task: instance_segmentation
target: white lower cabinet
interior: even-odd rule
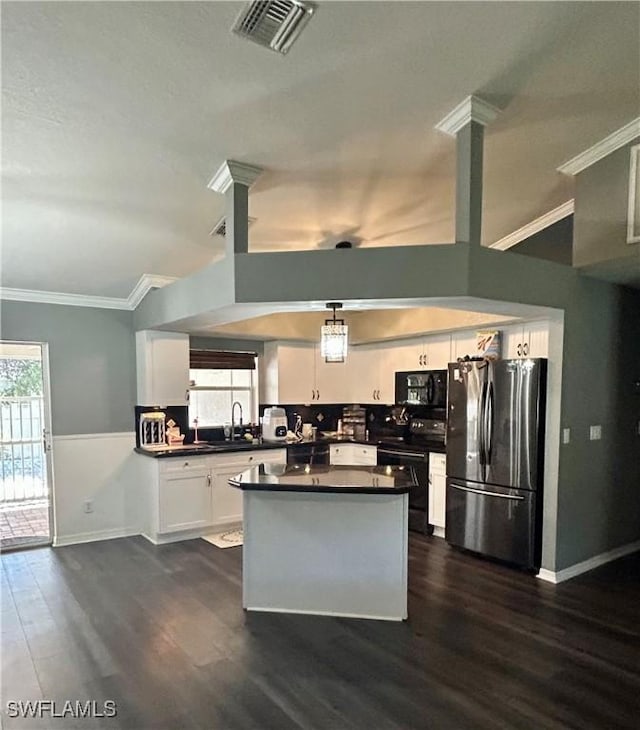
[[[158,488],[158,532],[166,533],[189,530],[206,527],[210,521],[212,497],[211,476],[208,466],[204,465],[192,465],[186,460],[181,467],[167,470],[160,476]]]
[[[242,452],[217,455],[210,457],[212,482],[212,504],[210,525],[215,528],[224,527],[242,522],[242,491],[229,485],[228,480],[252,466],[264,463],[286,463],[286,449],[267,450],[269,449],[250,453]]]
[[[444,536],[446,508],[446,457],[444,454],[429,452],[429,521],[434,527],[434,534],[438,536]]]
[[[352,465],[375,466],[377,463],[377,447],[351,443],[344,443],[340,444],[330,444],[330,465]]]
[[[229,485],[228,480],[251,466],[263,463],[286,463],[286,448],[236,452],[181,458],[152,459],[141,455],[145,485],[140,486],[146,490],[142,519],[144,536],[154,543],[161,543],[198,536],[242,522],[242,491]]]

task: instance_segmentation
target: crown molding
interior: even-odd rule
[[[9,288],[3,287],[0,291],[0,299],[4,300],[73,306],[90,307],[108,309],[129,309],[127,299],[73,294],[69,293]]]
[[[506,250],[559,221],[574,213],[575,205],[574,199],[572,199],[546,213],[501,239],[489,245],[488,247],[500,250]]]
[[[225,160],[206,186],[210,189],[225,194],[234,182],[244,185],[249,188],[260,175],[263,171],[261,168],[231,160]]]
[[[133,311],[151,289],[159,288],[175,281],[174,277],[151,275],[145,274],[139,280],[129,296],[124,298],[105,297],[58,292],[9,288],[0,287],[0,300],[15,301],[95,308],[127,310]]]
[[[140,278],[127,299],[127,308],[131,310],[135,310],[142,300],[150,290],[154,289],[161,288],[177,280],[175,277],[157,275],[143,274]]]
[[[622,127],[615,131],[586,150],[559,166],[556,171],[566,175],[574,176],[589,167],[636,138],[640,136],[640,117],[637,117]]]
[[[451,136],[455,136],[457,132],[472,121],[477,122],[485,126],[494,120],[500,113],[499,109],[480,98],[472,95],[466,98],[434,126],[439,131],[443,132]]]

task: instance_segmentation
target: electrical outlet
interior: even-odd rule
[[[89,499],[88,499],[84,501],[84,512],[88,514],[93,512],[93,501]]]
[[[590,437],[589,435],[590,440],[600,440],[602,436],[602,429],[601,425],[591,425],[590,428]]]
[[[562,443],[565,444],[569,444],[570,442],[570,428],[564,428],[562,431]]]

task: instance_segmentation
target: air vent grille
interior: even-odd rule
[[[226,217],[222,217],[210,232],[210,236],[217,236],[226,237]],[[248,226],[251,226],[256,220],[256,218],[248,216]]]
[[[279,53],[286,54],[316,9],[316,4],[309,2],[303,2],[299,0],[253,0],[243,9],[232,30],[236,34]]]

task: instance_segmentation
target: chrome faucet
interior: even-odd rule
[[[240,410],[240,415],[239,424],[240,428],[243,424],[243,412],[242,405],[239,401],[235,401],[232,405],[231,418],[231,426],[232,430],[231,435],[231,441],[235,440],[235,409],[237,405]]]

